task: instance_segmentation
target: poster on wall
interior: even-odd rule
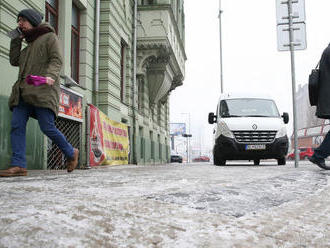
[[[82,107],[82,95],[79,94],[69,89],[65,88],[61,86],[60,91],[59,112],[58,116],[62,117],[76,121],[83,122]]]
[[[129,142],[128,133],[128,129],[127,125],[109,119],[105,114],[100,111],[93,105],[89,104],[90,118],[90,164],[91,166],[104,165],[113,165],[128,164]]]

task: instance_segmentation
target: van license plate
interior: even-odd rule
[[[246,150],[264,150],[266,149],[266,145],[262,144],[257,144],[259,145],[246,145]]]

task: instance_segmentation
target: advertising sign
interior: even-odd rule
[[[170,135],[175,136],[180,136],[186,133],[186,124],[184,123],[170,123]]]
[[[128,127],[124,124],[111,120],[103,113],[94,106],[90,104],[89,106],[90,114],[90,166],[105,165],[113,165],[128,164],[129,141],[128,136]]]
[[[61,87],[60,90],[59,111],[59,116],[69,119],[81,122],[83,122],[82,107],[82,97],[80,94],[76,93],[71,90]]]

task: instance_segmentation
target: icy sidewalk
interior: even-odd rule
[[[28,177],[0,179],[0,247],[184,247],[330,247],[330,186],[328,182],[330,172],[323,171],[309,164],[302,165],[297,169],[291,165],[285,166],[235,166],[217,167],[205,164],[197,165],[171,165],[160,166],[121,166],[81,171],[77,170],[70,174],[63,171],[30,171]]]

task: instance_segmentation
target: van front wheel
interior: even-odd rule
[[[220,159],[221,160],[217,160],[217,164],[215,161],[214,165],[221,166],[225,165],[226,164],[226,160]]]
[[[214,155],[214,165],[218,166],[225,165],[226,164],[226,160],[219,158],[215,153]]]
[[[281,158],[276,160],[278,161],[278,165],[285,165],[286,163],[286,158],[284,157]]]

